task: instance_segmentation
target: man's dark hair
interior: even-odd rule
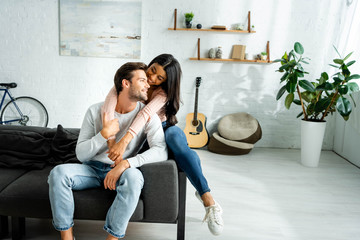
[[[129,80],[131,83],[131,80],[134,74],[132,73],[137,70],[141,70],[146,71],[147,67],[148,66],[144,63],[140,62],[128,62],[121,66],[117,71],[114,77],[114,82],[117,93],[118,95],[122,90],[122,80],[125,79]]]

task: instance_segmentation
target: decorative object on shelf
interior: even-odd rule
[[[209,51],[209,58],[214,59],[215,59],[216,55],[216,52],[214,48],[211,48]]]
[[[330,81],[327,73],[323,72],[320,77],[314,81],[309,81],[304,79],[300,80],[298,78],[303,78],[305,74],[309,74],[302,68],[302,64],[308,64],[309,58],[303,57],[304,49],[300,43],[296,42],[293,49],[289,53],[285,52],[281,59],[278,59],[273,62],[281,62],[281,65],[277,71],[284,73],[280,80],[281,83],[285,83],[280,89],[275,100],[279,100],[287,91],[288,93],[285,99],[285,106],[288,110],[292,103],[302,106],[302,111],[297,117],[303,116],[301,127],[301,163],[305,166],[314,167],[318,166],[326,123],[325,117],[334,112],[338,111],[345,121],[348,120],[352,110],[351,102],[346,97],[352,97],[352,93],[359,91],[359,86],[354,82],[349,82],[354,79],[360,79],[360,74],[350,74],[349,67],[356,61],[344,62],[350,57],[352,53],[349,54],[343,59],[335,47],[334,48],[340,57],[332,60],[337,65],[329,64],[339,70],[332,77],[333,81]],[[299,99],[295,99],[296,92]],[[317,149],[312,148],[317,145]],[[317,131],[317,135],[308,135],[315,134]],[[318,139],[316,143],[314,139]]]
[[[186,13],[184,14],[185,16],[185,20],[186,28],[191,28],[192,26],[192,20],[194,16],[194,15],[191,11],[190,13]]]
[[[244,45],[233,45],[232,57],[230,58],[234,59],[238,59],[243,60],[245,59],[245,54],[246,46]]]
[[[226,30],[226,26],[222,25],[214,25],[210,28],[212,29],[219,30]]]
[[[217,58],[221,59],[222,57],[222,50],[220,45],[217,49],[216,54],[216,58]]]
[[[251,31],[255,31],[255,26],[253,25],[251,25]]]
[[[250,57],[249,53],[245,53],[245,59],[248,60],[249,60],[249,55]]]
[[[244,30],[244,25],[239,23],[240,24],[236,24],[235,29],[236,30],[242,30],[240,31]]]
[[[260,60],[265,61],[267,60],[267,52],[261,52],[260,56]]]
[[[196,25],[197,29],[201,29],[202,27],[202,25],[200,24],[198,24]]]

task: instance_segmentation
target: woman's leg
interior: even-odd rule
[[[183,131],[179,127],[175,126],[171,126],[165,130],[165,139],[168,146],[174,155],[175,160],[180,168],[185,172],[188,178],[192,184],[201,196],[206,193],[210,191],[207,181],[202,171],[200,159],[196,152],[189,148],[186,137]]]

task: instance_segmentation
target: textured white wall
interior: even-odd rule
[[[338,42],[337,31],[341,23],[340,10],[346,7],[344,1],[310,0],[301,1],[259,0],[237,1],[223,0],[191,1],[143,0],[142,33],[142,56],[140,60],[148,63],[155,56],[162,53],[172,53],[180,62],[183,70],[182,89],[183,106],[178,114],[179,126],[183,129],[186,114],[193,111],[195,84],[195,77],[201,76],[203,81],[200,87],[199,110],[208,117],[208,128],[210,132],[215,131],[218,120],[224,115],[242,111],[250,113],[259,120],[263,130],[263,139],[255,146],[289,148],[298,148],[300,144],[299,120],[295,117],[301,108],[293,106],[290,111],[286,110],[282,101],[276,102],[275,97],[279,87],[280,74],[275,72],[277,64],[266,65],[231,63],[214,63],[190,61],[188,57],[195,57],[197,38],[201,37],[201,53],[204,57],[210,47],[222,46],[224,58],[230,57],[232,44],[246,44],[248,53],[255,54],[265,50],[266,42],[270,41],[271,59],[280,58],[284,51],[291,49],[295,41],[300,41],[305,48],[306,55],[312,59],[311,64],[306,68],[310,73],[308,79],[317,78],[322,71],[328,70],[327,65],[335,55],[332,46]],[[85,110],[92,104],[103,100],[113,83],[113,76],[118,67],[129,60],[112,58],[69,57],[59,56],[59,21],[57,0],[0,0],[0,82],[17,82],[19,87],[11,91],[16,95],[30,95],[42,101],[47,107],[50,117],[49,127],[54,127],[58,124],[68,127],[80,127]],[[201,32],[168,31],[167,27],[172,27],[174,7],[178,9],[178,25],[182,25],[183,13],[193,11],[195,15],[194,23],[202,23],[203,27],[208,27],[214,24],[223,24],[246,23],[247,11],[252,12],[252,23],[256,25],[256,34],[240,34]],[[324,144],[324,149],[333,149],[334,122],[329,119]]]

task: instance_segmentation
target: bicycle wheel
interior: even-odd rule
[[[4,108],[1,114],[1,120],[3,124],[10,125],[35,126],[47,127],[48,122],[48,114],[46,109],[42,103],[34,98],[30,97],[19,97],[12,101],[8,102]],[[19,113],[18,108],[20,111]]]

